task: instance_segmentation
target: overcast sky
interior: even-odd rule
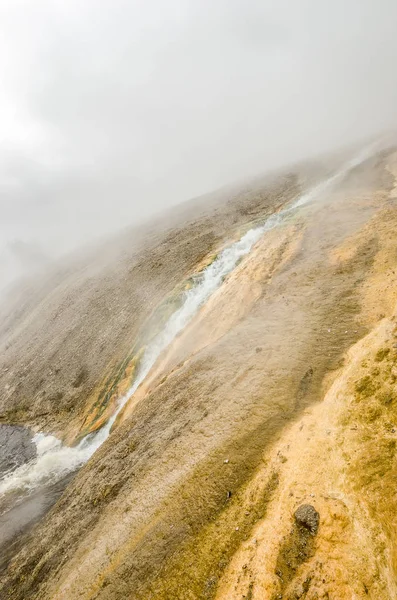
[[[4,265],[7,242],[37,243],[50,257],[103,233],[136,221],[155,211],[244,177],[316,152],[320,152],[397,125],[397,4],[394,0],[0,0],[0,268]]]

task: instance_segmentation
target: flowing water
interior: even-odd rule
[[[201,307],[221,284],[224,279],[235,267],[241,258],[248,254],[254,245],[266,231],[275,227],[282,218],[281,213],[269,218],[263,226],[249,230],[241,239],[222,251],[219,255],[196,279],[195,285],[184,293],[183,303],[171,316],[166,323],[163,330],[155,337],[147,348],[142,358],[139,370],[132,386],[119,401],[116,411],[106,424],[97,433],[86,436],[75,448],[65,447],[56,437],[38,433],[33,439],[37,446],[37,455],[34,460],[18,468],[4,478],[0,483],[0,495],[15,490],[31,490],[42,484],[55,481],[84,464],[109,436],[111,428],[117,416],[145,378],[162,352],[186,326]]]
[[[347,173],[370,157],[377,148],[371,147],[358,155],[333,176],[313,188],[301,196],[287,208],[269,217],[263,225],[251,229],[240,239],[222,251],[213,263],[204,269],[195,279],[195,285],[184,293],[182,305],[171,316],[161,331],[148,346],[141,361],[139,370],[132,386],[119,401],[116,411],[106,424],[97,432],[86,437],[74,448],[66,447],[56,437],[40,433],[35,435],[33,439],[37,448],[37,454],[34,459],[10,472],[0,482],[0,497],[8,493],[17,494],[21,498],[41,486],[51,486],[79,468],[89,459],[108,437],[112,426],[119,413],[146,377],[160,355],[186,326],[214,292],[218,289],[227,275],[231,273],[242,258],[247,255],[263,235],[283,222],[298,208],[311,202],[324,194],[343,179]]]

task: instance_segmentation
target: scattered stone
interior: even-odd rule
[[[319,514],[312,505],[307,504],[303,504],[295,511],[294,516],[295,520],[297,524],[304,527],[310,531],[313,536],[317,534],[319,523]]]

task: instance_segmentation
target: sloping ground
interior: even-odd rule
[[[397,297],[397,216],[395,195],[397,156],[385,153],[354,169],[340,185],[287,220],[282,227],[266,234],[158,361],[147,380],[124,409],[111,436],[72,481],[50,513],[37,526],[10,565],[0,590],[4,598],[23,599],[220,599],[332,599],[371,598],[379,600],[396,597],[397,552],[396,548],[397,336],[395,309]]]
[[[12,292],[12,309],[2,308],[0,323],[0,387],[3,391],[0,397],[0,422],[24,424],[71,440],[75,431],[82,426],[87,412],[107,393],[144,322],[167,294],[184,281],[204,258],[235,235],[251,221],[268,214],[296,196],[301,188],[297,175],[283,173],[259,184],[219,198],[216,206],[204,198],[202,205],[210,204],[204,216],[188,206],[177,208],[159,222],[126,232],[82,257],[76,257],[73,263],[62,265],[55,271]],[[312,179],[321,175],[323,168],[319,165],[316,176],[308,172]]]

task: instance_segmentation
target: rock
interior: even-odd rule
[[[303,504],[295,511],[294,516],[295,520],[297,524],[308,529],[313,536],[317,534],[319,523],[319,514],[312,505],[307,504]]]

